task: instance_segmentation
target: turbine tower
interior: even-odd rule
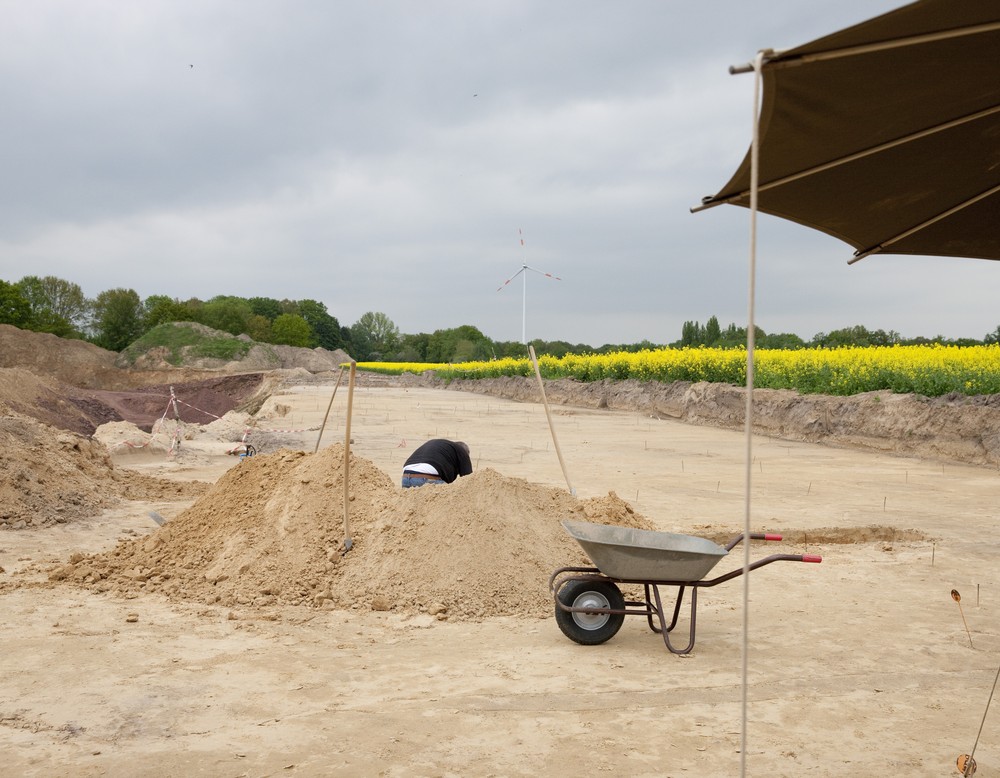
[[[521,268],[512,276],[505,281],[496,291],[499,292],[521,274],[522,277],[522,344],[527,345],[526,334],[526,287],[527,271],[532,271],[551,279],[559,281],[563,279],[546,272],[541,271],[531,267],[523,262]],[[522,250],[525,244],[521,230],[519,229],[519,239]]]

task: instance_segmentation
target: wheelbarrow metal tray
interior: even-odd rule
[[[562,524],[569,534],[579,543],[601,573],[611,578],[636,581],[699,581],[728,553],[727,549],[705,538],[688,535],[598,524],[580,521],[564,520]]]

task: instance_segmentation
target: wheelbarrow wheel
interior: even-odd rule
[[[624,613],[588,613],[583,610],[567,611],[556,605],[555,610],[556,622],[564,634],[573,641],[583,645],[597,645],[607,641],[618,632],[624,621]],[[623,610],[625,606],[623,596],[618,586],[609,581],[587,581],[579,580],[567,582],[558,592],[558,601],[568,607],[576,609],[596,608],[618,610]]]

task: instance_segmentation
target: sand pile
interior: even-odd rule
[[[147,500],[153,499],[176,500],[195,497],[207,490],[207,484],[171,481],[115,469],[105,448],[99,442],[70,433],[59,431],[15,412],[0,417],[0,491],[0,530],[47,526],[83,517],[92,516],[124,499]]]
[[[652,529],[652,525],[615,495],[581,501],[563,491],[484,470],[450,485],[404,490],[368,460],[352,455],[350,467],[350,532],[354,547],[343,555],[343,446],[335,445],[312,454],[285,450],[249,458],[230,470],[191,507],[145,538],[124,541],[108,553],[80,556],[51,573],[52,580],[68,580],[127,597],[147,592],[233,607],[284,605],[385,610],[407,613],[429,613],[440,618],[473,619],[497,615],[549,616],[553,605],[547,589],[548,576],[559,566],[586,562],[581,550],[559,524],[565,517]]]

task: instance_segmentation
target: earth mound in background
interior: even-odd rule
[[[40,376],[52,378],[61,383],[84,388],[94,388],[114,386],[118,382],[121,372],[114,364],[117,354],[84,341],[61,338],[54,335],[23,330],[6,324],[0,324],[0,368],[24,368]]]
[[[167,362],[163,351],[154,347],[145,352],[133,353],[136,363],[131,365],[116,352],[106,350],[85,341],[63,338],[0,324],[0,368],[24,368],[39,376],[54,379],[61,383],[75,387],[119,391],[155,384],[199,380],[214,376],[282,370],[299,370],[311,374],[337,372],[342,364],[352,360],[343,350],[314,349],[270,344],[254,344],[246,335],[236,338],[253,344],[243,359],[231,361],[190,356],[186,362],[183,357],[193,351],[181,349],[181,361],[178,365]],[[193,329],[206,339],[219,338],[234,339],[233,335],[190,322],[177,322],[174,327]]]
[[[115,468],[107,451],[99,442],[54,429],[31,418],[13,412],[0,417],[0,450],[4,451],[0,463],[0,530],[44,527],[94,515],[125,500],[177,500],[190,499],[206,491],[209,484],[166,480]]]
[[[194,322],[173,322],[161,325],[152,331],[157,340],[175,343],[173,347],[157,345],[143,348],[146,335],[117,355],[114,364],[119,368],[137,370],[169,370],[180,366],[191,369],[231,372],[266,371],[280,369],[300,368],[315,373],[334,371],[352,358],[340,348],[332,351],[319,347],[313,349],[255,342],[245,333],[237,336]],[[210,345],[227,342],[234,345],[238,340],[246,351],[237,358],[231,359],[203,355]]]
[[[266,360],[253,345],[242,362],[195,359],[177,368],[158,358],[140,359],[140,367],[123,367],[118,354],[81,341],[0,325],[0,405],[58,428],[90,437],[100,425],[122,421],[131,422],[149,433],[154,423],[165,416],[191,423],[206,424],[232,410],[256,411],[273,391],[288,378],[307,380],[317,374],[327,374],[351,358],[344,352],[269,345]],[[194,328],[206,338],[231,335],[190,323],[180,323],[176,326]]]
[[[74,582],[129,598],[145,592],[229,607],[287,605],[344,609],[359,608],[469,620],[499,615],[550,616],[553,602],[545,584],[555,567],[588,564],[586,556],[559,523],[566,518],[648,529],[654,525],[615,495],[580,500],[565,491],[501,475],[487,468],[447,486],[403,490],[369,460],[351,454],[348,526],[353,547],[344,554],[344,447],[338,443],[313,454],[285,450],[249,458],[230,470],[190,508],[144,538],[124,541],[109,552],[83,557],[52,572],[49,578]]]

